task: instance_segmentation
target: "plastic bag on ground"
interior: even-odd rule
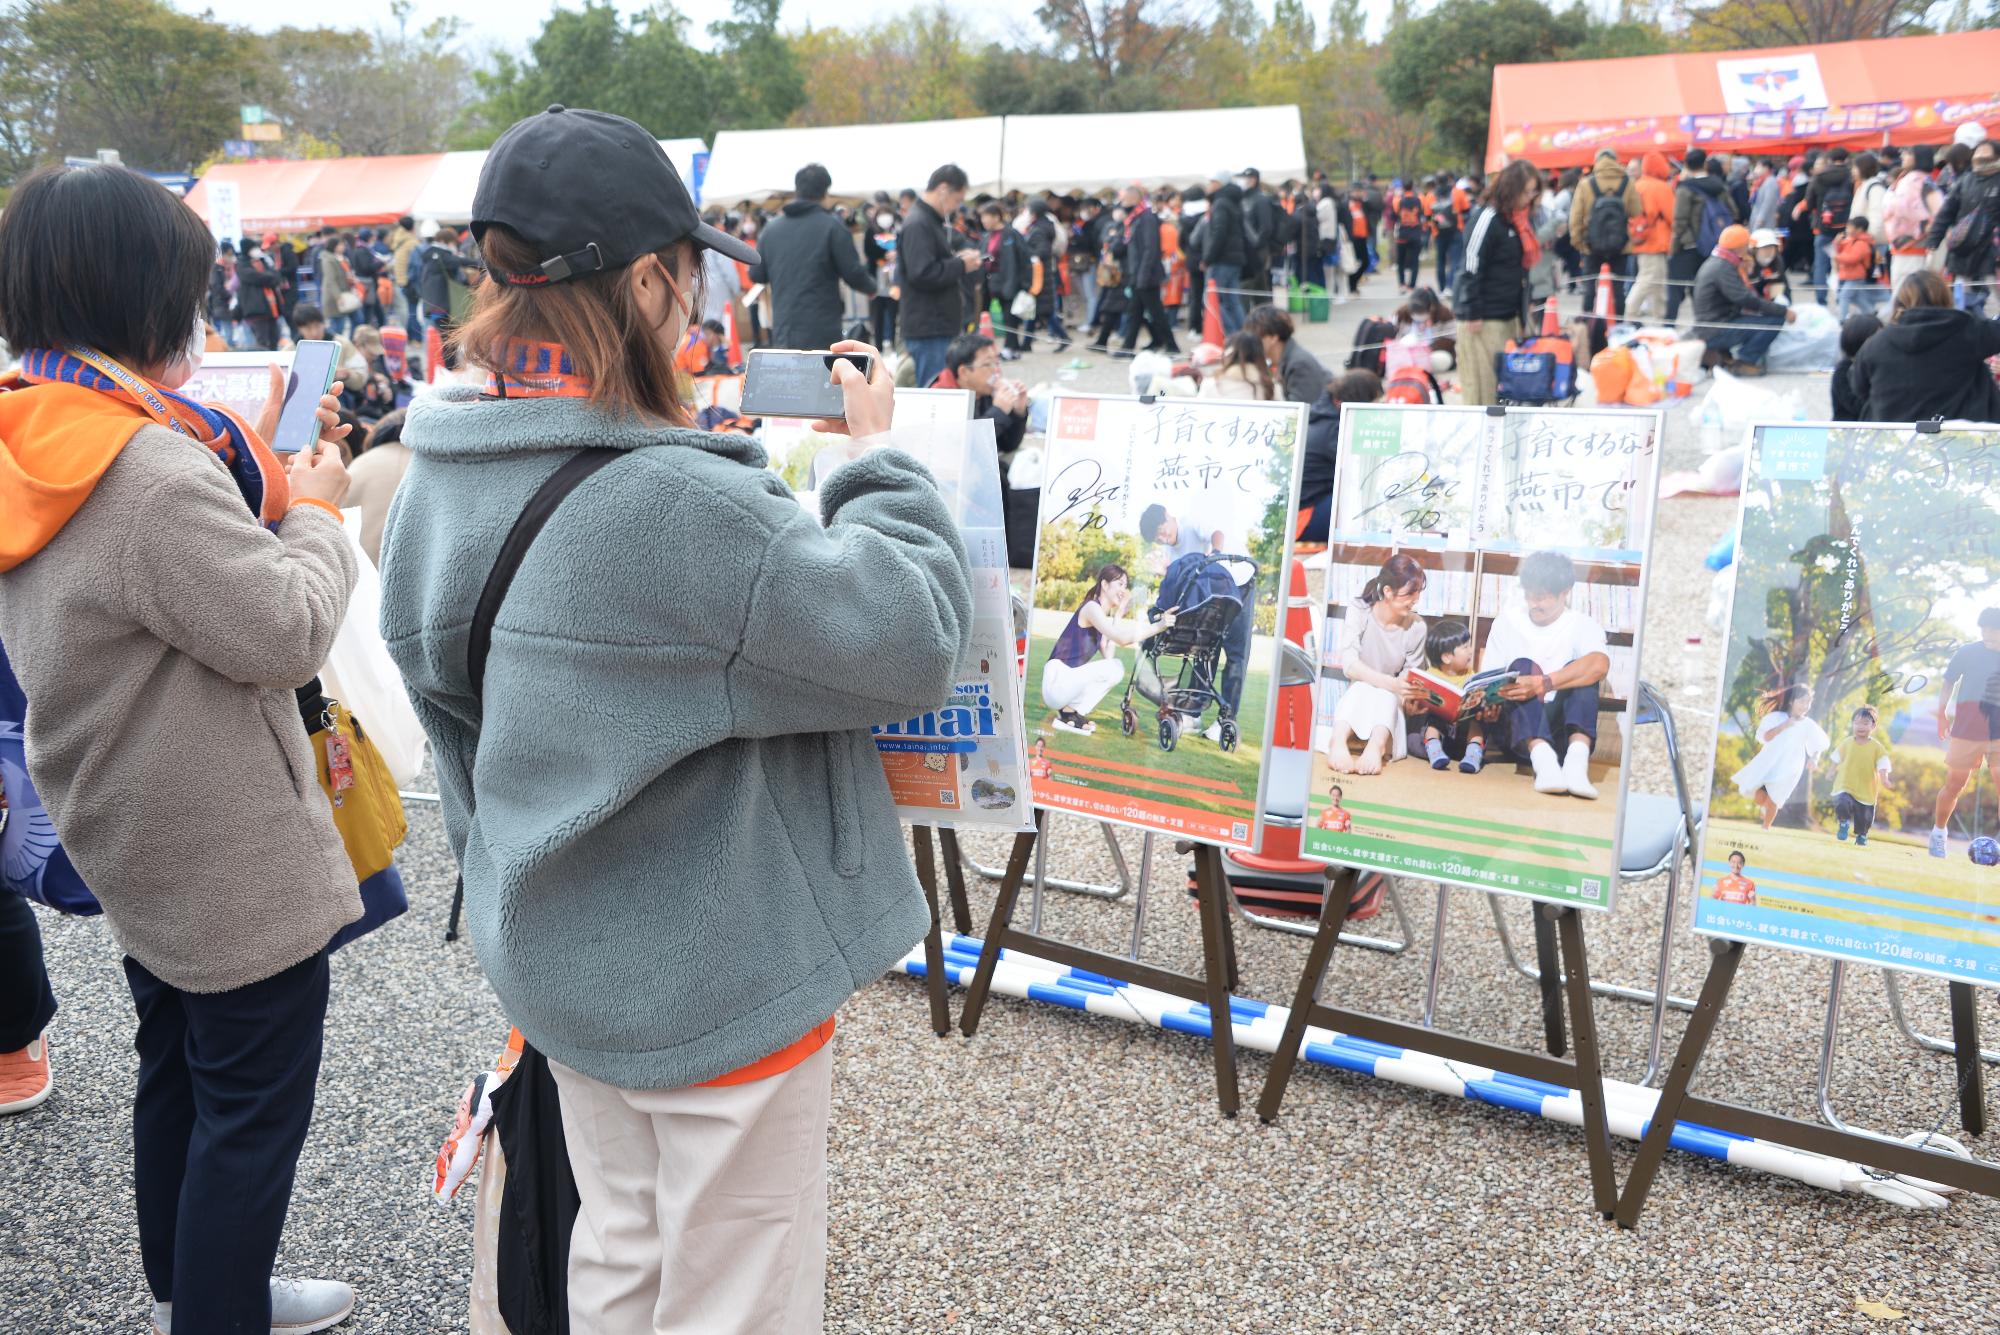
[[[1839,359],[1840,324],[1833,314],[1824,306],[1807,305],[1795,307],[1797,320],[1783,327],[1771,345],[1764,364],[1768,372],[1830,371]]]
[[[1714,454],[1743,443],[1750,427],[1757,423],[1810,420],[1803,402],[1795,392],[1770,389],[1717,368],[1710,388],[1694,411],[1693,418],[1704,452]]]

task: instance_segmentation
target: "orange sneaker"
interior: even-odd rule
[[[47,1099],[52,1091],[52,1078],[47,1049],[46,1034],[38,1037],[24,1049],[0,1054],[0,1115],[23,1113],[38,1106]]]

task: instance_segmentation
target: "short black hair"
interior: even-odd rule
[[[705,332],[713,334],[719,337],[726,337],[726,328],[719,319],[704,319],[701,323],[701,329]]]
[[[1883,328],[1880,319],[1872,313],[1861,312],[1850,316],[1841,326],[1840,347],[1843,356],[1853,358],[1871,337]]]
[[[1742,863],[1748,862],[1744,855],[1740,850],[1732,850],[1728,855],[1726,860]]]
[[[310,303],[300,303],[291,310],[289,322],[295,330],[302,326],[326,323],[326,317],[322,309]]]
[[[1843,146],[1835,145],[1827,150],[1825,156],[1827,163],[1838,164],[1848,161],[1851,155],[1850,150]]]
[[[928,179],[926,192],[937,189],[941,186],[962,192],[969,188],[969,179],[961,167],[953,163],[947,163],[935,169]]]
[[[1689,171],[1696,171],[1704,169],[1708,159],[1708,155],[1705,149],[1695,146],[1688,149],[1684,162],[1686,167]]]
[[[979,203],[977,210],[978,215],[982,217],[990,213],[1004,219],[1006,215],[1005,206],[997,199],[988,198]]]
[[[1852,720],[1858,720],[1865,717],[1872,722],[1879,721],[1876,709],[1870,705],[1864,704],[1853,710]]]
[[[1857,227],[1863,232],[1869,231],[1869,222],[1865,215],[1858,213],[1850,213],[1847,222],[1847,226]]]
[[[946,369],[956,374],[961,368],[970,365],[982,351],[995,345],[993,338],[977,333],[965,333],[955,337],[947,347],[945,358]]]
[[[1288,341],[1294,336],[1295,327],[1288,314],[1270,303],[1254,307],[1245,317],[1242,326],[1243,330],[1260,338],[1268,336]]]
[[[818,201],[826,198],[831,188],[831,175],[822,164],[810,163],[800,169],[795,175],[795,193],[798,199],[809,201]]]
[[[415,221],[412,215],[403,215],[397,219],[397,225],[407,230],[415,230]]]
[[[1169,513],[1164,505],[1154,502],[1143,511],[1139,521],[1139,528],[1142,538],[1149,543],[1157,541],[1160,528],[1169,517]]]
[[[1440,619],[1430,626],[1426,639],[1426,654],[1429,665],[1433,668],[1441,668],[1445,657],[1472,641],[1472,633],[1465,623],[1454,619]]]
[[[1344,790],[1341,785],[1336,783],[1331,786],[1328,794],[1337,802],[1344,797]]]
[[[186,349],[195,322],[202,314],[216,250],[206,226],[185,203],[156,182],[121,165],[95,164],[85,167],[51,166],[33,171],[16,186],[0,222],[0,338],[18,354],[31,349],[89,348],[136,370],[161,367]]]
[[[1519,581],[1525,592],[1540,594],[1555,594],[1567,592],[1576,582],[1575,567],[1570,558],[1560,552],[1544,550],[1532,553],[1522,561],[1519,572]]]

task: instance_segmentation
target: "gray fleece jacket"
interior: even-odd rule
[[[220,460],[202,444],[152,424],[134,434],[82,505],[40,551],[0,577],[0,634],[29,703],[25,740],[29,771],[71,859],[97,898],[119,946],[158,978],[187,992],[213,993],[248,986],[313,956],[362,912],[355,877],[324,796],[294,694],[325,663],[358,573],[338,518],[315,506],[294,506],[274,533],[260,526]]]
[[[391,512],[383,546],[383,631],[436,753],[445,824],[463,873],[469,934],[508,1016],[544,1054],[598,1080],[629,1089],[677,1088],[710,1080],[785,1047],[828,1018],[852,992],[886,972],[923,934],[929,919],[868,729],[934,707],[948,696],[971,620],[967,556],[930,476],[905,454],[875,452],[842,469],[820,493],[826,528],[801,509],[752,440],[656,426],[566,398],[495,400],[453,387],[413,404],[402,436],[415,455]],[[480,703],[469,694],[467,627],[502,540],[539,484],[584,444],[629,451],[582,483],[551,517],[524,561],[497,618]]]

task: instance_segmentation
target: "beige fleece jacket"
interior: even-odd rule
[[[337,518],[317,506],[295,505],[274,534],[257,524],[219,458],[194,440],[150,424],[133,437],[74,516],[35,555],[0,577],[0,636],[29,701],[25,747],[29,770],[72,860],[100,902],[120,948],[161,979],[188,992],[219,992],[261,981],[313,955],[362,911],[355,880],[324,795],[293,693],[323,665],[343,616],[357,570]]]

